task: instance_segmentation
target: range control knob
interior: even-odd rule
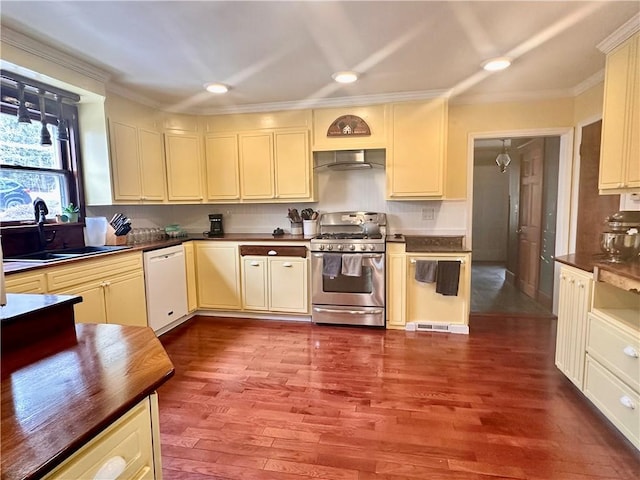
[[[364,250],[366,249],[366,245],[362,244],[364,245],[360,245],[360,250]]]
[[[369,245],[369,247],[368,247],[370,251],[374,251],[375,250],[375,246],[373,245]]]
[[[319,245],[319,250],[322,251],[326,248],[325,247],[324,245]]]
[[[350,245],[349,248],[351,250],[355,250],[355,245]]]
[[[338,250],[342,251],[344,247],[342,244],[339,244],[337,247]]]
[[[327,251],[328,249],[329,251],[333,250],[333,246],[332,245],[328,245],[327,247]]]

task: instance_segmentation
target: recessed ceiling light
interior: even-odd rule
[[[204,86],[207,91],[208,91],[212,93],[221,94],[228,92],[229,88],[229,87],[223,84],[219,83],[208,83]]]
[[[358,78],[358,74],[356,72],[348,71],[343,71],[341,72],[337,72],[332,75],[332,78],[337,82],[346,84],[355,82]]]
[[[494,58],[487,61],[482,64],[483,68],[488,71],[499,71],[508,68],[511,64],[511,59],[504,57],[497,57],[499,58]]]

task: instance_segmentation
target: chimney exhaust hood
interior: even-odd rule
[[[320,151],[314,152],[314,169],[319,170],[349,170],[379,168],[384,168],[385,164],[385,149],[369,149],[365,150],[350,150],[328,151]]]

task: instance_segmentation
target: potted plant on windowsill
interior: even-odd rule
[[[79,208],[72,203],[70,203],[62,209],[62,213],[60,216],[60,220],[63,222],[73,223],[78,221]]]

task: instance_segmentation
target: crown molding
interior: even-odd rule
[[[605,71],[606,70],[602,69],[576,86],[572,90],[574,96],[578,96],[593,87],[603,82],[605,77]]]
[[[104,84],[108,81],[111,76],[108,72],[54,48],[33,38],[4,25],[2,25],[0,35],[2,43],[12,46],[27,53],[59,65],[79,74]]]
[[[492,103],[523,102],[546,100],[560,98],[574,98],[574,94],[573,89],[560,89],[535,92],[507,92],[462,96],[451,97],[449,103],[458,105]]]
[[[640,30],[640,13],[637,13],[621,26],[596,46],[600,51],[606,54],[608,54],[619,45]]]
[[[111,82],[106,85],[106,91],[143,105],[152,108],[163,111],[168,111],[164,105],[132,90],[119,84]],[[181,113],[191,113],[189,112],[178,112]]]

